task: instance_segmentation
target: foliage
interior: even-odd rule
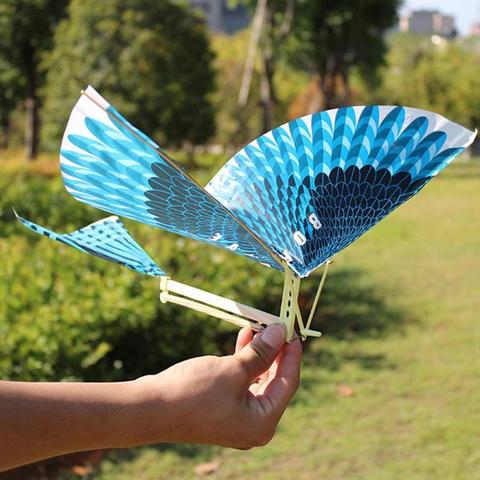
[[[209,478],[239,480],[254,478],[260,480],[320,479],[371,480],[399,479],[428,480],[434,478],[477,479],[480,465],[478,437],[480,391],[478,387],[480,324],[478,318],[480,279],[480,258],[478,254],[480,211],[480,158],[467,164],[456,161],[416,197],[337,257],[319,303],[320,312],[330,308],[337,313],[322,329],[325,333],[321,339],[308,341],[303,363],[301,387],[281,421],[273,441],[267,446],[246,452],[216,447],[188,445],[161,445],[110,453],[91,476],[99,480],[155,479],[162,478],[190,480],[198,479],[193,468],[201,462],[218,462],[219,468]],[[383,335],[375,334],[383,321],[391,326]],[[338,336],[336,332],[345,330],[349,324],[349,335]],[[345,273],[336,278],[336,271]]]
[[[452,120],[472,128],[478,127],[480,120],[480,101],[478,94],[480,87],[480,77],[478,73],[478,64],[480,60],[480,53],[472,42],[443,42],[434,45],[429,37],[404,34],[396,34],[389,39],[390,49],[387,59],[387,64],[382,73],[382,82],[372,101],[409,105],[434,111],[445,115]]]
[[[67,1],[49,0],[3,0],[0,4],[0,51],[16,65],[20,68],[26,68],[27,54],[34,54],[34,61],[37,65],[40,60],[41,52],[45,50],[50,46],[51,38],[57,20],[63,13]]]
[[[256,66],[253,79],[253,85],[246,105],[241,113],[245,120],[243,129],[239,129],[238,120],[239,113],[238,98],[242,75],[246,58],[250,30],[245,30],[230,36],[219,34],[212,35],[212,47],[215,52],[215,66],[217,73],[217,88],[213,98],[216,110],[217,128],[216,140],[224,145],[232,144],[238,146],[242,146],[253,138],[261,129],[261,123],[258,108],[259,97],[258,92],[258,63]]]
[[[255,9],[255,15],[252,24],[252,35],[257,34],[259,39],[260,79],[259,89],[260,99],[260,106],[262,110],[262,134],[272,129],[278,118],[276,107],[278,102],[274,79],[279,61],[284,57],[283,53],[284,45],[290,33],[295,15],[295,8],[296,0],[279,0],[273,2],[250,0],[244,0],[239,2],[248,6],[253,13]]]
[[[297,91],[298,97],[290,110],[295,116],[348,104],[354,103],[357,91],[352,89],[352,84],[357,84],[359,76],[370,88],[378,85],[377,70],[383,63],[387,48],[385,37],[386,31],[395,25],[400,0],[371,0],[359,2],[351,0],[343,0],[335,2],[312,0],[282,0],[267,3],[265,18],[260,45],[260,104],[263,110],[263,130],[268,130],[267,126],[273,119],[283,118],[278,114],[286,112],[277,109],[277,72],[282,64],[288,65],[290,71],[301,71],[313,77],[311,84],[303,92]],[[237,0],[253,9],[258,2],[252,0]]]
[[[38,119],[38,106],[37,89],[44,82],[39,67],[42,54],[50,48],[54,28],[59,19],[63,16],[67,0],[1,0],[0,5],[0,67],[7,69],[1,76],[5,82],[5,73],[10,73],[8,81],[12,82],[10,88],[14,95],[12,101],[7,104],[8,109],[4,114],[10,114],[13,102],[18,100],[18,91],[23,87],[28,115],[27,120],[27,132],[26,141],[29,157],[35,157],[37,153],[39,120]]]
[[[238,98],[242,74],[245,62],[250,30],[245,30],[231,36],[217,34],[212,37],[212,47],[216,53],[215,66],[217,73],[217,90],[213,98],[216,110],[217,120],[217,133],[214,140],[224,145],[232,145],[240,148],[262,133],[262,125],[261,112],[258,106],[260,101],[259,90],[259,79],[261,67],[261,62],[258,58],[255,65],[251,89],[247,104],[239,113]],[[285,59],[280,59],[276,68],[274,80],[275,84],[276,98],[275,112],[276,120],[275,126],[284,122],[287,118],[287,111],[290,104],[308,82],[308,76],[304,71],[297,69],[292,69]],[[238,118],[240,114],[244,117],[244,129],[238,129]]]
[[[2,55],[0,55],[0,130],[0,149],[4,149],[8,146],[11,117],[13,111],[17,105],[21,97],[23,86],[22,78],[17,68],[13,65]]]
[[[125,379],[156,372],[175,362],[204,353],[218,353],[227,351],[232,343],[232,328],[223,322],[168,304],[159,303],[157,281],[43,238],[27,231],[15,220],[11,207],[15,207],[21,215],[61,232],[72,231],[102,217],[102,213],[78,203],[66,194],[59,178],[44,178],[23,168],[18,171],[6,170],[0,179],[0,310],[0,379],[51,380],[69,379],[102,380]],[[276,313],[281,294],[282,275],[241,257],[133,223],[127,224],[133,235],[161,266],[177,279]]]
[[[350,102],[349,93],[349,83],[352,70],[357,69],[368,82],[374,82],[377,68],[382,65],[387,48],[385,41],[385,31],[395,25],[400,0],[367,0],[359,2],[354,0],[341,0],[334,2],[326,0],[299,0],[294,24],[295,34],[298,38],[297,47],[291,54],[295,62],[319,74],[319,86],[323,96],[323,104],[314,107],[332,108]],[[341,99],[339,95],[342,88],[346,91]]]
[[[170,1],[157,2],[153,0],[113,0],[105,3],[92,0],[73,0],[68,7],[69,17],[60,23],[55,33],[54,48],[44,65],[48,72],[45,94],[44,129],[46,147],[57,148],[69,113],[82,88],[91,83],[136,126],[157,139],[162,144],[179,144],[183,142],[202,143],[214,133],[214,119],[210,96],[214,88],[214,72],[211,65],[213,57],[209,44],[205,25],[199,16],[184,5]]]

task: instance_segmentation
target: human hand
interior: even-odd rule
[[[302,348],[298,339],[290,344],[285,343],[285,329],[279,325],[272,325],[254,337],[251,329],[243,328],[238,335],[235,354],[223,357],[207,356],[191,359],[173,366],[158,375],[143,377],[134,382],[139,390],[138,404],[142,413],[138,426],[139,437],[136,443],[180,442],[214,444],[244,449],[266,444],[271,440],[281,416],[299,385]]]
[[[285,344],[285,331],[281,325],[273,325],[254,337],[250,329],[242,329],[238,336],[235,355],[221,357],[209,356],[192,359],[178,364],[157,375],[144,377],[133,381],[109,383],[57,382],[18,382],[0,381],[0,437],[3,443],[0,452],[0,471],[41,459],[76,451],[134,446],[149,443],[173,442],[206,443],[245,449],[266,444],[272,438],[277,424],[299,384],[301,353],[300,341]]]

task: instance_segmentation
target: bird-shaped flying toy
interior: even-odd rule
[[[473,141],[477,134],[430,111],[400,106],[354,106],[319,112],[289,122],[255,139],[232,157],[204,188],[195,181],[152,140],[132,125],[90,86],[81,95],[72,111],[61,143],[60,167],[66,189],[75,199],[104,211],[226,249],[284,273],[284,289],[278,316],[172,280],[135,241],[117,216],[111,216],[69,234],[59,234],[19,217],[22,223],[36,232],[91,254],[123,265],[138,272],[160,278],[160,301],[175,303],[239,325],[259,330],[271,323],[284,323],[290,341],[296,330],[302,338],[321,335],[310,326],[331,259],[387,215],[414,195]],[[309,317],[304,322],[298,303],[300,280],[322,265],[324,270]]]

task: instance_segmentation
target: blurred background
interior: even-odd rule
[[[101,218],[102,213],[72,200],[63,189],[58,167],[58,149],[66,121],[81,89],[90,83],[138,127],[157,140],[203,184],[244,144],[283,122],[311,112],[350,104],[399,104],[433,110],[471,129],[480,125],[480,2],[476,0],[241,0],[64,0],[0,0],[0,378],[15,380],[58,380],[113,381],[154,373],[191,356],[232,352],[235,330],[217,320],[158,301],[158,282],[29,233],[14,220],[12,205],[27,218],[61,232],[69,232]],[[216,479],[480,479],[480,355],[480,294],[480,149],[478,141],[413,199],[335,258],[315,322],[325,337],[306,343],[302,386],[270,446],[248,452],[189,445],[166,445],[118,451],[98,451],[61,457],[3,474],[0,479],[185,479],[206,477]],[[158,263],[179,280],[275,313],[279,310],[283,275],[225,252],[127,221],[132,233]],[[300,300],[302,308],[308,310],[319,276],[305,280]]]

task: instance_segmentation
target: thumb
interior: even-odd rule
[[[279,353],[285,341],[286,335],[286,331],[284,326],[280,324],[274,324],[267,327],[240,351],[236,355],[246,370],[247,374],[249,380],[254,380],[269,368]]]

